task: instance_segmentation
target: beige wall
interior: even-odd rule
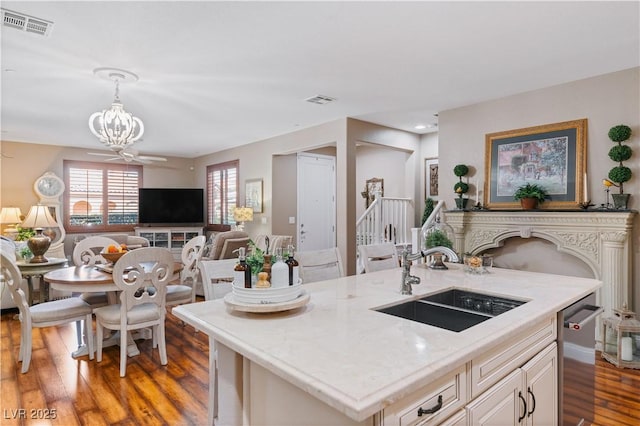
[[[28,144],[3,141],[0,146],[3,156],[0,160],[0,206],[19,206],[23,214],[27,213],[30,206],[38,203],[38,198],[33,189],[33,185],[36,179],[47,171],[54,172],[58,177],[63,178],[63,160],[100,161],[101,157],[91,156],[86,153],[92,148],[83,149],[62,147],[40,144]],[[151,165],[143,165],[143,187],[199,187],[195,181],[194,163],[192,159],[169,157],[167,162]],[[67,234],[65,240],[65,253],[70,256],[75,235]],[[61,209],[61,218],[64,214],[64,205]]]
[[[359,194],[365,190],[365,184],[368,179],[377,178],[383,179],[384,189],[384,196],[388,197],[409,198],[413,199],[413,194],[406,191],[406,183],[404,174],[398,172],[405,169],[407,161],[409,161],[410,153],[400,150],[385,147],[377,145],[359,145],[356,150],[356,192],[358,199],[356,206],[356,216],[359,217],[364,213],[366,206],[366,200]]]
[[[484,181],[485,134],[501,131],[584,118],[588,118],[587,169],[591,201],[596,204],[605,203],[605,195],[601,183],[615,163],[609,159],[607,154],[612,145],[607,136],[608,131],[613,125],[622,124],[630,125],[633,133],[628,145],[635,151],[632,159],[624,164],[632,168],[633,174],[631,181],[624,185],[625,193],[631,193],[630,208],[640,210],[640,117],[640,68],[627,70],[547,88],[439,113],[439,136],[440,193],[449,208],[455,208],[453,188],[456,178],[452,171],[455,164],[464,163],[477,172],[470,176],[470,181]],[[531,269],[543,267],[544,257],[535,247],[531,250],[520,251],[519,254],[529,259]],[[639,220],[636,215],[633,238],[634,250],[633,265],[640,265],[640,237]],[[640,267],[636,267],[634,273],[634,306],[640,306]],[[584,271],[582,265],[569,265],[564,270],[566,275],[580,274]]]
[[[255,215],[253,222],[245,225],[246,231],[251,235],[278,233],[282,234],[295,235],[295,226],[288,225],[288,218],[294,215],[295,195],[287,191],[278,191],[274,194],[275,182],[286,182],[287,186],[295,188],[295,167],[291,158],[273,157],[291,155],[295,153],[312,151],[336,156],[337,208],[337,245],[341,252],[348,274],[355,274],[355,221],[357,217],[356,204],[362,202],[356,176],[356,145],[363,142],[380,146],[387,146],[394,150],[406,153],[407,159],[403,166],[398,167],[401,176],[400,180],[407,197],[414,197],[419,191],[416,182],[416,174],[420,171],[418,155],[420,137],[414,134],[352,119],[342,119],[205,156],[196,159],[196,173],[198,181],[205,182],[206,165],[240,159],[240,200],[244,199],[244,183],[246,179],[260,178],[264,179],[264,213]],[[282,166],[282,174],[272,168]],[[387,165],[382,161],[378,166],[383,169]],[[277,202],[282,196],[288,199]]]
[[[86,153],[91,150],[100,151],[99,147],[82,149],[39,144],[30,144],[2,141],[0,148],[3,155],[0,161],[0,206],[18,206],[25,215],[30,206],[38,203],[38,198],[33,189],[34,181],[45,172],[50,170],[63,179],[63,160],[73,160],[99,162],[103,157],[90,156]],[[194,160],[174,157],[170,157],[167,162],[143,166],[143,186],[148,187],[202,187],[197,184],[195,177]]]

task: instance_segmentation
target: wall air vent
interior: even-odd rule
[[[335,101],[336,101],[336,99],[328,96],[321,95],[317,95],[312,97],[305,99],[305,101],[322,105]]]
[[[53,29],[53,22],[31,16],[2,8],[2,12],[3,26],[13,28],[27,32],[36,34],[48,37]]]

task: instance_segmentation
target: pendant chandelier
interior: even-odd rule
[[[144,126],[142,121],[125,110],[122,103],[119,98],[119,83],[122,81],[137,81],[138,77],[134,74],[124,70],[105,68],[99,68],[94,70],[94,74],[114,81],[115,85],[115,97],[110,109],[106,109],[102,111],[92,114],[89,119],[89,127],[91,131],[101,142],[114,151],[119,152],[140,139],[144,132]]]

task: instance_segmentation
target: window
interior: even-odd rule
[[[234,224],[233,215],[233,210],[237,206],[238,194],[238,174],[239,160],[207,166],[207,221],[208,225],[227,225]]]
[[[107,164],[64,160],[64,179],[67,190],[64,196],[65,214],[64,221],[66,230],[70,232],[105,231],[130,231],[138,222],[138,188],[142,186],[142,166],[126,164]]]

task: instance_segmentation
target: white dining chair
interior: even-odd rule
[[[75,243],[72,258],[74,265],[88,265],[105,264],[110,263],[99,253],[105,248],[112,245],[118,248],[121,246],[114,240],[104,236],[89,236]],[[108,303],[106,292],[93,292],[91,293],[82,293],[81,298],[95,308],[109,304]]]
[[[313,282],[343,277],[344,274],[340,252],[337,247],[328,249],[299,252],[295,255],[299,265],[299,273],[303,284]]]
[[[22,276],[14,260],[2,252],[1,258],[0,281],[9,288],[12,297],[19,310],[19,317],[21,324],[19,359],[22,363],[21,373],[26,373],[29,369],[32,351],[32,329],[60,325],[84,320],[89,348],[89,358],[93,360],[93,333],[91,325],[92,319],[92,309],[90,305],[78,297],[73,297],[40,303],[29,307],[26,294],[20,287]]]
[[[397,268],[400,266],[398,258],[397,248],[394,243],[388,242],[379,244],[361,245],[358,247],[359,255],[359,259],[362,264],[365,273],[369,273],[381,270]]]
[[[129,331],[152,327],[153,348],[159,347],[160,362],[163,366],[167,364],[165,332],[166,304],[166,286],[172,280],[174,272],[174,259],[170,251],[165,248],[153,247],[135,249],[126,253],[113,265],[113,280],[120,291],[120,303],[109,305],[95,309],[97,344],[97,362],[102,361],[102,347],[103,329],[120,330],[120,376],[124,378],[126,374],[127,356],[127,336]]]
[[[72,258],[74,265],[90,265],[105,264],[109,263],[100,253],[105,248],[112,245],[118,248],[121,246],[114,240],[104,236],[89,236],[76,242],[72,254]],[[108,297],[106,292],[84,292],[79,297],[86,302],[94,309],[108,304]],[[82,341],[81,334],[80,323],[78,323],[77,330],[79,343]]]
[[[166,306],[172,306],[185,303],[195,303],[197,286],[199,274],[198,263],[202,256],[204,247],[206,240],[206,236],[196,236],[187,242],[183,247],[181,253],[181,259],[183,267],[180,273],[180,282],[176,284],[171,284],[167,285]]]
[[[231,291],[231,287],[234,273],[234,268],[238,261],[237,259],[222,259],[220,260],[201,260],[198,266],[201,273],[205,300],[212,300],[221,298]]]

